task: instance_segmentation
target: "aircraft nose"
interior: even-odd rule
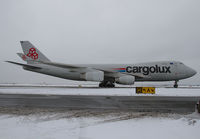
[[[190,68],[190,75],[193,76],[197,73],[194,69]]]
[[[196,72],[193,68],[193,75],[197,74],[197,70]]]

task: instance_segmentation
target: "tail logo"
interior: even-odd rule
[[[37,53],[35,48],[31,48],[29,49],[29,53],[26,55],[34,60],[38,59],[38,53]]]

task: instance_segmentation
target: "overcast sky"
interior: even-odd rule
[[[61,83],[69,82],[62,79],[25,71],[20,67],[3,62],[6,60],[10,60],[18,62],[24,62],[15,53],[22,52],[19,40],[28,40],[41,50],[47,57],[53,61],[72,64],[83,63],[133,63],[166,60],[173,60],[180,61],[193,68],[200,73],[200,0],[0,0],[0,45],[1,49],[0,62],[0,83],[40,83],[44,82],[49,83]],[[200,84],[200,77],[198,73],[196,76],[183,81],[189,83]]]

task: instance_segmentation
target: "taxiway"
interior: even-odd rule
[[[146,112],[150,111],[161,112],[194,112],[197,101],[200,100],[200,97],[178,97],[170,96],[172,97],[164,96],[111,96],[77,95],[48,95],[26,94],[0,94],[0,106],[3,107],[25,107],[48,108],[55,108],[78,109],[102,109],[109,110],[107,109],[124,110],[128,110],[140,112]]]

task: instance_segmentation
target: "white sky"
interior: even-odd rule
[[[20,58],[15,54],[21,51],[20,40],[29,40],[49,58],[54,61],[72,64],[83,63],[133,63],[166,60],[175,60],[180,61],[200,72],[199,59],[200,61],[200,1],[198,0],[108,0],[21,0],[0,0],[0,45],[1,49],[0,62],[0,83],[40,83],[44,82],[49,83],[65,83],[69,81],[25,71],[21,68],[4,62],[6,60],[10,60],[22,62]],[[200,78],[199,73],[196,76],[184,81],[185,83],[199,84]]]

